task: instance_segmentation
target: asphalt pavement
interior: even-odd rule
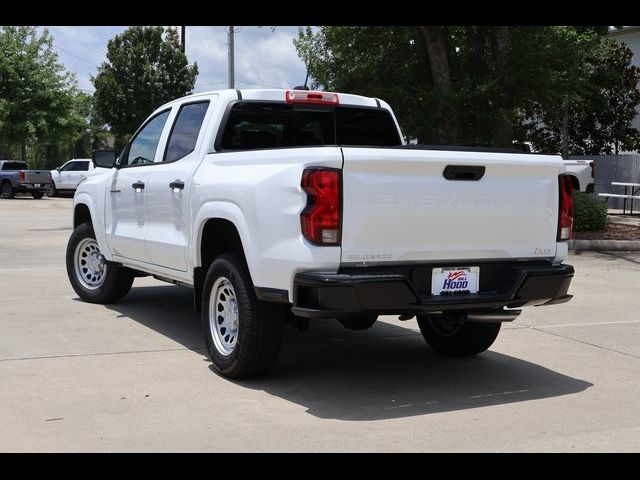
[[[576,297],[568,304],[527,309],[514,323],[505,325],[492,349],[474,358],[456,359],[442,357],[430,350],[419,333],[415,320],[403,322],[386,316],[367,332],[350,332],[334,321],[314,322],[307,333],[287,328],[281,356],[270,376],[250,381],[230,381],[216,375],[205,358],[199,316],[193,309],[191,291],[147,278],[137,279],[130,294],[119,304],[106,306],[81,303],[68,283],[64,263],[66,242],[71,232],[71,198],[34,200],[26,196],[0,202],[0,451],[453,451],[640,451],[640,253],[581,252],[568,258],[577,270],[570,292]]]

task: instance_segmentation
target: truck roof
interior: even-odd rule
[[[222,89],[196,93],[176,99],[163,105],[158,109],[177,103],[181,103],[186,100],[217,94],[222,99],[233,99],[275,101],[286,101],[286,92],[294,90],[292,89]],[[389,105],[384,101],[374,98],[351,94],[336,92],[325,92],[338,94],[339,104],[344,105],[364,106],[373,107],[383,107],[390,110]]]

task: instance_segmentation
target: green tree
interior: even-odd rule
[[[198,71],[197,64],[189,65],[187,58],[181,50],[177,32],[170,28],[133,26],[108,42],[107,60],[99,67],[97,76],[91,78],[96,90],[95,95],[98,114],[109,124],[116,135],[130,135],[154,109],[166,102],[191,93]]]
[[[603,27],[505,26],[338,27],[322,27],[315,33],[308,29],[302,29],[295,43],[299,54],[308,65],[315,84],[329,90],[346,91],[384,98],[392,104],[407,137],[423,143],[511,146],[514,140],[522,140],[520,126],[526,113],[536,105],[544,112],[562,112],[567,99],[574,101],[597,92],[592,71],[602,58]]]
[[[6,149],[11,151],[19,145],[22,160],[27,160],[27,146],[39,138],[52,137],[67,130],[72,120],[73,100],[77,90],[74,76],[68,72],[60,62],[53,48],[52,38],[46,28],[39,36],[34,27],[1,27],[0,32],[0,137]]]
[[[640,103],[640,69],[631,64],[633,53],[627,46],[606,39],[594,54],[589,63],[588,88],[568,97],[566,110],[553,110],[533,101],[522,113],[522,120],[518,134],[520,138],[529,140],[537,150],[558,153],[563,150],[563,114],[567,114],[567,150],[569,154],[586,155],[617,153],[621,150],[633,151],[640,148],[640,132],[631,125],[637,114],[636,108]]]

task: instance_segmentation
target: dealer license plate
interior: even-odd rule
[[[477,293],[479,282],[479,267],[475,266],[469,267],[445,267],[433,268],[432,273],[432,284],[431,291],[432,295],[464,294],[467,293]]]

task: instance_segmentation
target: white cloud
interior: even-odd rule
[[[292,41],[297,35],[298,27],[279,26],[274,31],[269,27],[244,26],[235,36],[235,70],[236,88],[257,88],[269,86],[281,88],[291,87],[303,83],[306,73],[306,67],[298,57]],[[95,91],[89,77],[96,74],[98,65],[105,60],[108,40],[125,30],[125,26],[56,26],[48,28],[54,39],[54,46],[67,69],[76,74],[79,88],[89,92]],[[208,90],[227,88],[227,34],[224,27],[186,26],[186,52],[190,62],[197,62],[199,71],[194,91],[198,92]]]

